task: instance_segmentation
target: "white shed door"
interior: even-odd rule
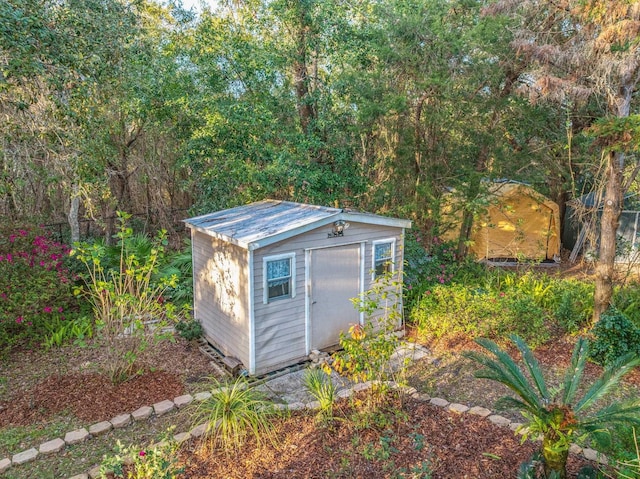
[[[340,331],[347,333],[352,324],[359,324],[360,314],[350,300],[358,296],[360,289],[360,275],[361,267],[360,244],[353,244],[344,246],[313,250],[310,253],[311,257],[310,268],[310,319],[311,349],[322,349],[339,344]]]

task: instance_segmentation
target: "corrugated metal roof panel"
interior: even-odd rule
[[[341,209],[283,201],[268,200],[258,202],[184,220],[188,227],[209,235],[251,250],[268,245],[331,223],[339,219],[364,223],[390,226],[402,228],[411,228],[411,221],[367,213],[347,211]]]
[[[201,231],[247,248],[263,239],[281,235],[326,220],[330,223],[332,217],[341,213],[342,209],[317,206],[283,201],[267,200],[184,220],[187,225]]]

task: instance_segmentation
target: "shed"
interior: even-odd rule
[[[602,214],[602,199],[596,193],[591,192],[568,202],[563,226],[562,241],[565,248],[572,249],[570,261],[574,262],[581,251],[587,258],[596,258],[599,247],[600,221]],[[623,210],[620,215],[618,228],[616,234],[616,255],[615,262],[623,264],[636,264],[640,258],[640,206],[638,196],[633,193],[626,193],[624,197]]]
[[[398,274],[403,266],[403,229],[411,227],[411,221],[348,210],[282,201],[266,200],[184,220],[191,231],[193,260],[194,292],[194,316],[202,325],[207,340],[225,355],[239,359],[251,375],[260,375],[299,362],[307,357],[311,351],[329,348],[338,344],[340,331],[347,331],[352,324],[363,324],[365,318],[350,301],[369,289],[386,269]]]
[[[558,259],[560,254],[560,220],[558,205],[526,184],[505,180],[490,184],[486,210],[475,219],[470,238],[472,242],[468,252],[478,259],[527,259],[539,261]],[[457,239],[461,222],[461,213],[453,213],[454,218],[450,221],[455,227],[444,235],[445,239]]]

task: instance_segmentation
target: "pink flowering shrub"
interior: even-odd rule
[[[73,294],[73,276],[65,264],[69,251],[69,247],[52,239],[44,229],[30,226],[17,227],[12,225],[0,226],[0,351],[6,351],[15,344],[39,343],[47,333],[49,324],[71,319],[77,315],[78,307],[77,300]]]

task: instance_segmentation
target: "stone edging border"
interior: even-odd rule
[[[5,458],[0,460],[0,475],[12,467],[24,464],[34,460],[38,457],[60,452],[67,445],[75,444],[103,434],[113,429],[125,428],[134,421],[146,420],[153,414],[158,417],[184,407],[195,401],[204,401],[211,397],[212,393],[207,391],[192,395],[188,394],[177,397],[172,400],[165,400],[150,406],[144,406],[129,414],[122,414],[110,420],[94,424],[87,429],[83,428],[66,433],[64,440],[59,438],[43,443],[37,448],[32,448],[13,455],[11,459]],[[445,409],[454,414],[470,414],[485,418],[492,423],[500,427],[507,427],[516,432],[523,424],[515,422],[486,408],[478,406],[471,407],[458,403],[452,403],[442,398],[434,397],[418,392],[415,388],[402,386],[392,381],[386,382],[391,388],[400,390],[404,393],[419,401],[428,402],[432,405]],[[602,464],[607,464],[608,460],[606,456],[593,449],[581,447],[573,443],[570,448],[570,453],[582,455],[585,459]],[[179,444],[201,436],[205,433],[208,423],[203,423],[186,432],[174,434],[174,440]],[[363,391],[372,387],[377,381],[369,381],[356,384],[352,387],[342,389],[336,394],[340,398],[349,398],[353,393]],[[293,411],[306,409],[313,410],[320,408],[319,402],[315,401],[309,403],[295,402],[287,404],[276,404],[277,408]],[[69,477],[69,479],[96,479],[100,477],[99,466],[95,466],[86,473],[79,474]]]

